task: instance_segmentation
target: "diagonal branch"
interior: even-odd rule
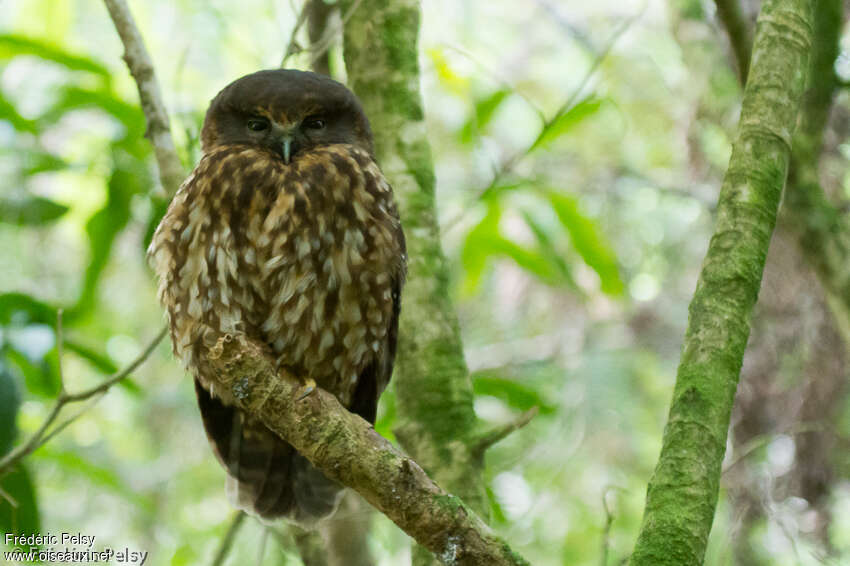
[[[77,393],[66,393],[63,383],[57,399],[46,419],[33,435],[24,443],[6,455],[0,462],[0,476],[6,473],[21,460],[29,455],[43,445],[77,418],[81,413],[77,414],[56,426],[51,431],[51,426],[55,423],[62,409],[68,404],[87,400],[106,392],[113,386],[128,376],[140,366],[151,354],[166,335],[168,329],[164,327],[136,359],[131,362],[128,366],[100,384]],[[62,344],[61,325],[61,316],[57,325],[59,330],[57,338],[59,344]],[[59,362],[60,368],[62,360],[60,356]]]
[[[176,192],[185,176],[185,172],[176,151],[170,128],[168,114],[160,90],[151,59],[125,0],[103,0],[106,6],[125,49],[123,57],[137,85],[141,104],[147,123],[146,136],[153,146],[161,183],[167,194],[172,195]]]
[[[733,53],[741,86],[746,83],[749,68],[752,45],[752,39],[749,25],[742,12],[740,0],[715,0],[718,19],[727,33]]]
[[[803,93],[812,38],[814,0],[764,0],[755,35],[753,63],[745,89],[737,137],[719,196],[716,225],[689,310],[689,320],[659,461],[648,486],[644,517],[631,562],[632,566],[702,564],[717,502],[722,462],[726,446],[731,412],[750,329],[750,316],[759,291],[767,253],[790,160],[791,140]]]
[[[302,385],[290,375],[276,372],[274,363],[259,345],[243,337],[224,336],[206,353],[212,374],[218,376],[216,386],[231,395],[239,409],[260,417],[264,424],[289,443],[330,478],[357,491],[370,503],[446,564],[467,565],[517,566],[528,563],[510,550],[506,543],[494,535],[482,520],[458,498],[445,492],[412,460],[375,432],[366,421],[344,408],[331,393],[318,389],[302,400],[298,400]]]

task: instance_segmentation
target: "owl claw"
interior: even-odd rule
[[[301,401],[307,397],[315,390],[317,386],[315,381],[311,378],[307,378],[304,382],[302,386],[298,391],[296,401]]]

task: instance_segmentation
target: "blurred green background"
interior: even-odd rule
[[[494,528],[534,565],[615,565],[628,556],[637,534],[646,486],[658,454],[691,295],[711,231],[714,203],[728,159],[742,94],[710,6],[691,1],[556,1],[424,0],[420,58],[429,137],[435,157],[443,243],[453,268],[453,286],[480,419],[498,424],[535,405],[541,410],[532,423],[487,452]],[[137,356],[164,323],[143,250],[167,202],[156,175],[135,88],[121,57],[123,50],[103,4],[93,0],[4,0],[0,25],[0,454],[38,428],[59,388],[54,310],[65,308],[64,381],[71,392],[95,384]],[[0,500],[0,530],[79,531],[97,537],[96,545],[149,550],[149,564],[209,564],[232,515],[223,490],[224,474],[208,448],[195,404],[192,384],[164,342],[139,371],[92,406],[72,406],[64,415],[87,409],[69,428],[26,460],[23,469],[0,479],[0,486],[19,502],[17,509]],[[787,260],[765,284],[761,304],[786,304],[785,318],[759,311],[761,343],[747,355],[743,389],[761,356],[777,362],[766,391],[755,385],[744,392],[775,409],[724,483],[706,564],[850,564],[850,485],[846,455],[850,415],[845,397],[839,395],[817,425],[834,435],[827,500],[815,504],[797,494],[794,474],[805,465],[795,449],[795,432],[801,425],[796,396],[812,378],[846,380],[845,366],[813,376],[809,361],[824,354],[822,326],[830,324],[817,283],[809,284],[792,244],[776,244],[770,254]],[[150,0],[130,2],[157,69],[181,157],[188,170],[199,159],[198,132],[207,103],[227,83],[243,74],[280,65],[299,8],[281,0]],[[847,200],[848,96],[838,99],[824,164],[827,189]],[[381,566],[409,563],[410,539],[380,515],[374,522],[368,545]],[[240,531],[230,562],[256,554],[264,529],[252,520]],[[298,553],[271,540],[262,564],[300,564]],[[392,439],[393,401],[391,390],[383,398],[378,430]],[[333,46],[334,72],[344,79],[338,44]],[[308,58],[296,55],[289,63],[304,66]]]

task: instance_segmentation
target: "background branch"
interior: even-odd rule
[[[722,462],[726,445],[731,412],[750,329],[750,316],[759,292],[766,257],[790,160],[791,140],[804,89],[812,36],[813,0],[764,0],[761,10],[754,46],[753,63],[745,90],[737,137],[719,197],[716,225],[689,310],[690,316],[659,461],[648,487],[644,518],[631,562],[635,566],[702,564],[717,502]]]
[[[175,194],[185,176],[185,171],[177,154],[170,128],[168,115],[157,80],[154,67],[128,6],[125,0],[103,0],[106,6],[125,49],[123,57],[137,85],[141,104],[147,123],[146,136],[152,144],[159,170],[161,184],[168,195]]]
[[[128,376],[140,366],[151,354],[166,335],[167,328],[163,328],[135,360],[134,360],[125,368],[98,385],[77,393],[67,393],[63,382],[58,396],[48,416],[39,428],[27,441],[10,452],[0,460],[0,476],[6,473],[21,460],[31,454],[77,418],[81,413],[75,415],[52,430],[48,431],[58,417],[62,409],[68,404],[87,400],[99,394],[105,393],[113,386]],[[61,314],[57,326],[57,343],[61,344],[63,340],[61,329]],[[61,368],[62,360],[60,356],[58,364]]]
[[[752,40],[749,24],[743,14],[739,0],[716,0],[717,16],[728,36],[737,68],[739,81],[742,86],[746,83],[752,47]]]
[[[246,515],[242,510],[234,512],[225,535],[222,539],[210,566],[223,566],[238,532],[246,517]]]

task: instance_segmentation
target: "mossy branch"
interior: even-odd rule
[[[820,184],[819,167],[824,133],[836,90],[840,87],[834,66],[838,54],[842,27],[842,4],[840,0],[819,0],[814,25],[814,42],[809,66],[808,83],[800,113],[799,126],[793,138],[792,159],[783,213],[797,232],[804,255],[814,268],[827,293],[828,302],[838,329],[846,343],[850,344],[850,224],[844,211],[830,202]]]
[[[216,379],[215,386],[230,393],[239,409],[259,417],[265,425],[290,444],[331,479],[352,488],[444,563],[455,565],[521,565],[527,563],[491,532],[484,522],[458,498],[445,492],[412,460],[375,432],[369,423],[344,408],[332,394],[319,389],[299,401],[302,384],[293,377],[276,371],[274,362],[261,346],[243,337],[222,337],[205,357]]]
[[[764,266],[790,158],[791,140],[804,88],[812,38],[813,0],[765,0],[758,19],[750,71],[745,91],[737,138],[720,194],[715,228],[690,308],[690,317],[659,461],[648,488],[644,518],[631,563],[638,566],[697,565],[702,563],[715,511],[731,411],[750,328],[750,316],[758,295]]]
[[[343,0],[340,8],[347,13],[359,2],[359,7],[344,27],[344,56],[350,88],[358,95],[372,124],[376,156],[398,199],[401,217],[407,240],[408,276],[403,295],[399,329],[398,352],[393,380],[399,417],[395,433],[400,443],[435,479],[460,498],[486,520],[489,509],[485,489],[483,456],[474,450],[479,426],[474,410],[472,385],[465,361],[457,317],[451,300],[449,268],[441,246],[435,199],[435,180],[431,152],[426,133],[420,87],[418,53],[420,11],[419,0]],[[413,563],[417,566],[430,564],[434,561],[427,552],[415,549]]]

